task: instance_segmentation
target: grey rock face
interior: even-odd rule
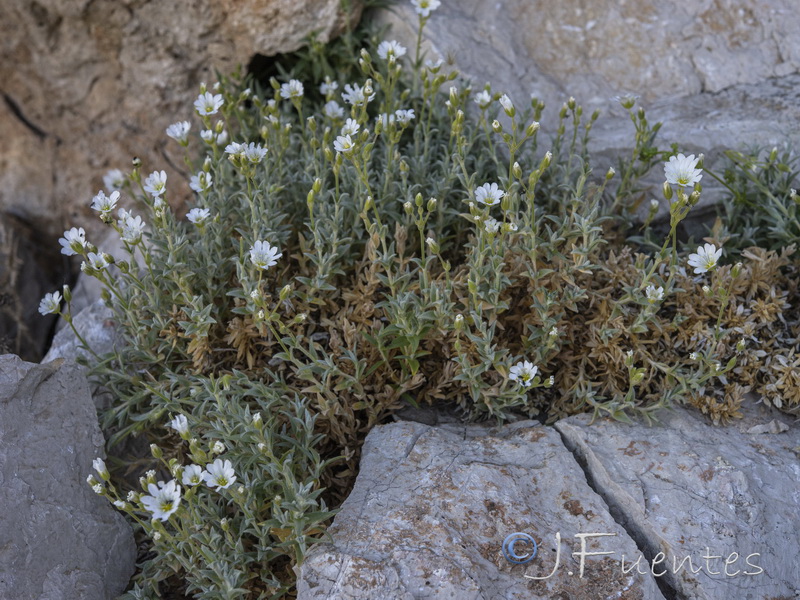
[[[12,355],[0,356],[0,535],[0,599],[37,600],[112,599],[124,591],[134,570],[136,552],[131,528],[120,514],[104,499],[95,494],[86,482],[94,458],[104,455],[104,443],[87,383],[80,370],[74,365],[60,361],[44,365],[27,363]]]
[[[749,430],[768,423],[772,416],[747,420],[738,427],[712,427],[694,414],[681,410],[664,417],[662,426],[650,428],[633,427],[603,419],[590,426],[586,415],[572,417],[555,424],[569,447],[575,450],[613,512],[651,556],[664,552],[666,560],[658,571],[665,570],[664,579],[683,598],[701,600],[761,600],[767,598],[796,598],[800,591],[800,533],[797,528],[800,521],[800,428],[784,424],[772,428],[783,433],[748,434]],[[681,560],[691,555],[696,575],[686,568],[675,574],[673,559]],[[707,561],[702,557],[707,553],[718,558]]]
[[[477,426],[433,428],[419,423],[400,423],[376,427],[366,439],[358,481],[330,530],[334,543],[315,546],[301,568],[297,594],[300,600],[457,598],[461,600],[569,598],[575,600],[610,598],[657,600],[663,598],[652,575],[622,574],[619,561],[623,553],[629,558],[639,553],[635,544],[609,514],[602,500],[587,485],[583,471],[562,443],[556,431],[531,422],[523,422],[494,432]],[[512,565],[500,552],[505,537],[514,532],[528,532],[539,544],[537,556],[527,565]],[[587,552],[615,552],[611,555],[587,557],[583,579],[579,575],[580,559],[569,554],[581,551],[577,533],[604,533],[614,536],[587,539]],[[555,576],[537,581],[525,577],[546,577],[556,568]],[[524,546],[516,545],[517,554],[523,554]],[[556,544],[556,533],[561,534],[561,545]]]

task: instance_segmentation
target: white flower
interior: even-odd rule
[[[61,253],[68,256],[76,255],[79,252],[76,252],[75,248],[85,248],[87,244],[85,237],[85,232],[83,228],[76,228],[74,227],[64,232],[64,237],[59,239],[59,243],[62,245]]]
[[[549,336],[554,338],[558,336],[559,334],[558,328],[555,326],[553,326],[551,330],[550,330],[548,334]]]
[[[103,459],[98,457],[94,459],[92,465],[95,470],[101,478],[104,478],[109,474],[105,463]]]
[[[662,286],[657,287],[653,285],[648,285],[645,290],[646,297],[650,303],[654,303],[662,300],[664,296],[664,290]]]
[[[492,102],[492,96],[487,90],[483,90],[475,95],[474,102],[482,109],[486,109]]]
[[[503,107],[506,113],[510,113],[514,111],[514,107],[509,97],[504,93],[499,100],[500,103]]]
[[[487,233],[494,234],[498,232],[500,225],[498,221],[493,218],[489,217],[484,222],[484,226]]]
[[[628,109],[632,108],[635,103],[639,98],[639,95],[629,94],[625,94],[612,97],[612,99],[620,104],[624,108]]]
[[[124,209],[120,209],[119,214],[118,226],[122,229],[121,236],[122,240],[130,244],[136,244],[141,238],[145,225],[140,216],[134,217]]]
[[[257,412],[252,415],[252,421],[253,425],[258,426],[262,423],[262,416],[260,412]]]
[[[650,203],[651,209],[651,210],[655,211],[658,210],[658,209],[660,205],[658,200],[656,199],[651,199]]]
[[[103,177],[103,182],[106,189],[110,192],[121,190],[125,183],[125,175],[120,169],[110,169]]]
[[[119,500],[117,500],[113,502],[114,506],[121,510],[125,510],[126,506],[127,506],[125,501]]]
[[[103,269],[109,265],[108,261],[103,254],[98,254],[91,252],[87,254],[88,265],[92,268],[99,271]],[[83,263],[81,268],[84,270],[84,265],[87,263]]]
[[[187,219],[192,223],[196,225],[202,224],[206,220],[210,217],[210,210],[206,208],[192,208],[187,214]]]
[[[234,142],[232,142],[225,147],[225,152],[233,156],[237,155],[241,155],[243,153],[245,148],[245,144]]]
[[[394,40],[390,41],[383,41],[378,45],[377,53],[380,58],[384,60],[391,58],[398,58],[406,54],[406,48]]]
[[[170,125],[166,130],[166,134],[181,144],[186,144],[188,140],[188,134],[191,128],[189,121],[181,121]]]
[[[524,387],[529,387],[533,382],[534,378],[538,372],[538,367],[527,361],[520,361],[510,369],[509,378],[514,381],[518,381]]]
[[[689,358],[692,360],[697,360],[698,356],[697,352],[692,352],[691,354],[690,352]]]
[[[422,17],[428,17],[431,11],[438,9],[440,5],[440,0],[411,0],[411,3],[414,7],[415,12]]]
[[[323,112],[328,118],[333,119],[342,118],[344,115],[344,110],[335,100],[331,100],[324,105]]]
[[[242,152],[243,157],[251,163],[256,164],[260,163],[261,161],[267,153],[268,149],[254,143],[250,143],[249,145],[243,145]]]
[[[228,139],[228,134],[226,130],[222,130],[218,135],[215,130],[209,130],[205,130],[200,133],[201,138],[208,144],[214,144],[221,145],[225,144]]]
[[[320,93],[326,97],[334,93],[338,88],[338,83],[335,81],[331,81],[330,77],[326,77],[325,81],[320,85]]]
[[[119,191],[112,192],[108,198],[102,190],[93,198],[91,206],[92,209],[99,212],[104,215],[110,212],[115,208],[120,195]]]
[[[666,179],[668,183],[681,186],[688,186],[693,185],[701,180],[702,176],[702,169],[695,168],[700,159],[692,155],[687,157],[682,154],[678,154],[677,157],[673,155],[664,167]]]
[[[342,136],[338,136],[334,142],[334,149],[338,152],[345,154],[349,153],[354,149],[354,145],[349,135]]]
[[[226,448],[223,442],[219,441],[215,441],[211,449],[212,453],[218,454],[223,453],[226,449]]]
[[[713,244],[706,243],[703,247],[698,247],[697,252],[689,255],[688,260],[689,266],[694,267],[694,274],[704,273],[713,269],[716,265],[722,253],[722,248],[717,249]]]
[[[283,83],[280,88],[280,94],[282,98],[287,99],[303,97],[304,91],[304,86],[299,80],[292,79],[287,83]]]
[[[188,433],[188,421],[185,415],[179,414],[169,421],[168,426],[176,430],[179,434],[183,435]]]
[[[166,191],[166,184],[167,176],[166,172],[162,170],[163,171],[155,171],[146,178],[143,187],[145,191],[154,197],[158,197]]]
[[[342,128],[341,133],[342,136],[351,136],[356,134],[359,130],[360,126],[356,120],[348,118]]]
[[[60,309],[60,305],[62,298],[60,293],[57,291],[52,293],[47,293],[40,302],[39,311],[42,315],[53,314],[57,314]]]
[[[221,94],[212,95],[209,91],[204,93],[199,95],[197,99],[194,103],[195,108],[199,115],[204,116],[216,114],[225,102]]]
[[[163,481],[159,481],[157,485],[153,483],[148,484],[148,490],[150,495],[141,496],[140,500],[145,509],[152,513],[154,519],[165,521],[177,510],[181,499],[181,488],[174,479],[165,484]]]
[[[497,183],[486,183],[475,190],[475,197],[478,202],[485,204],[488,206],[492,206],[500,202],[505,193],[499,189]]]
[[[211,188],[213,181],[212,174],[201,171],[190,177],[190,188],[197,193],[203,193],[207,191]]]
[[[130,502],[135,502],[137,498],[137,495],[135,491],[131,490],[130,490],[127,495],[126,497],[129,503]]]
[[[346,83],[342,96],[343,100],[349,104],[354,105],[360,105],[366,102],[368,103],[374,99],[375,95],[374,93],[367,98],[365,95],[364,89],[356,84],[351,85]]]
[[[235,482],[237,478],[229,460],[218,459],[211,464],[207,466],[203,478],[208,486],[218,491],[227,488]]]
[[[104,489],[102,485],[98,483],[98,484],[93,485],[92,488],[95,493],[99,495],[103,493]]]
[[[405,110],[401,109],[395,111],[395,116],[398,122],[403,126],[407,126],[415,117],[414,109],[409,109]]]
[[[191,464],[183,469],[182,479],[182,483],[188,487],[199,485],[204,479],[203,469],[199,465]]]
[[[250,249],[250,260],[258,269],[266,269],[277,264],[277,260],[283,255],[277,249],[265,241],[256,241]]]

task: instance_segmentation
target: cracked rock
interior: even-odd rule
[[[0,598],[20,600],[112,599],[124,591],[135,568],[136,550],[131,527],[106,499],[95,494],[86,482],[94,458],[104,455],[104,441],[86,380],[77,365],[61,361],[40,365],[25,362],[13,355],[0,356],[0,535]]]
[[[529,421],[494,430],[476,426],[446,426],[435,428],[420,423],[404,422],[375,427],[366,439],[360,471],[354,489],[329,529],[333,541],[315,546],[299,570],[298,600],[434,599],[485,600],[493,599],[648,600],[664,599],[651,574],[621,573],[621,554],[629,560],[640,553],[635,543],[611,516],[601,498],[588,486],[582,470],[555,430]],[[501,550],[505,537],[514,532],[528,532],[538,544],[538,554],[527,564],[515,565],[506,560]],[[578,533],[608,533],[612,536],[587,538],[586,552],[608,552],[614,554],[586,557],[583,578],[579,573],[580,562]],[[526,547],[516,545],[515,551],[521,555]],[[546,577],[553,573],[548,579],[534,580],[525,577]]]
[[[680,408],[664,416],[662,425],[647,428],[601,419],[590,425],[588,415],[573,416],[555,424],[583,464],[592,483],[601,493],[614,514],[651,558],[661,553],[667,557],[656,572],[664,572],[663,578],[678,600],[739,600],[790,599],[800,597],[800,533],[800,463],[797,452],[800,447],[800,428],[796,425],[774,427],[779,433],[752,435],[742,431],[766,422],[774,416],[748,416],[739,428],[710,426],[703,418]],[[696,573],[689,572],[688,563],[676,575],[675,565],[689,556]]]

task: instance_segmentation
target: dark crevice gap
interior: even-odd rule
[[[49,135],[29,120],[24,114],[14,99],[7,94],[3,93],[3,97],[7,106],[14,116],[33,133],[41,140],[45,139]]]
[[[628,517],[620,504],[616,502],[612,494],[604,490],[598,485],[582,448],[578,445],[573,444],[556,425],[554,428],[559,434],[565,448],[571,453],[583,472],[588,485],[605,503],[609,513],[616,523],[620,525],[637,546],[642,555],[646,560],[648,564],[652,564],[652,560],[662,550],[652,544],[648,538],[647,533]],[[656,577],[651,575],[665,600],[690,600],[673,585],[672,581],[666,578],[672,577],[669,573],[662,577]]]

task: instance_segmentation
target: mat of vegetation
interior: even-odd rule
[[[598,114],[586,115],[571,97],[561,108],[554,139],[538,133],[543,105],[535,99],[518,105],[498,91],[473,88],[449,69],[364,27],[327,46],[314,42],[263,89],[252,79],[233,76],[200,90],[191,121],[178,121],[166,131],[190,171],[194,205],[180,209],[169,202],[170,190],[182,187],[154,165],[134,164],[131,173],[111,172],[91,205],[124,242],[126,256],[100,253],[77,227],[65,232],[62,252],[83,257],[82,272],[101,280],[124,343],[112,354],[88,357],[94,376],[115,398],[103,419],[115,471],[141,469],[140,487],[131,489],[99,460],[89,482],[135,522],[143,550],[141,570],[126,598],[154,598],[176,585],[195,598],[283,598],[293,594],[294,567],[323,532],[356,475],[361,441],[370,429],[407,404],[454,404],[468,420],[534,417],[549,422],[584,411],[620,419],[657,419],[661,410],[677,404],[690,404],[721,425],[736,417],[748,394],[794,415],[800,411],[798,196],[792,188],[798,163],[792,152],[731,152],[728,167],[717,175],[703,168],[702,159],[656,145],[657,129],[632,97],[619,98],[631,119],[631,157],[599,175],[586,146]],[[728,188],[721,215],[703,240],[678,240],[679,223],[690,215],[709,176]],[[133,462],[114,449],[131,434],[152,442],[152,463]],[[45,296],[40,310],[70,316],[67,289]],[[665,182],[656,201],[638,180],[653,169],[664,170]],[[414,0],[421,30],[439,3],[435,0]],[[139,211],[116,209],[121,193],[139,199]],[[659,204],[669,205],[669,221],[652,224]],[[632,215],[643,206],[650,212],[644,224],[634,224]]]

